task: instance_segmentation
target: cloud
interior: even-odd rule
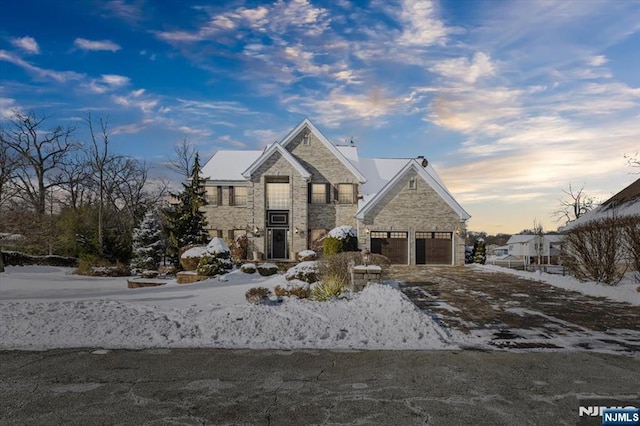
[[[0,49],[0,59],[11,63],[24,69],[37,77],[45,79],[51,79],[61,83],[65,83],[74,80],[82,80],[85,75],[70,71],[56,71],[42,68],[35,66],[14,54]]]
[[[131,23],[137,22],[143,19],[144,15],[140,7],[140,3],[135,4],[133,3],[128,3],[124,0],[111,0],[106,2],[103,7],[106,12],[112,15]]]
[[[76,38],[73,45],[82,50],[93,51],[108,51],[115,52],[121,49],[119,45],[109,40],[94,41],[81,38]]]
[[[442,21],[438,18],[435,3],[427,0],[404,0],[402,4],[402,9],[399,16],[400,20],[403,25],[403,29],[402,34],[398,40],[401,44],[414,46],[425,47],[435,44],[444,44],[450,31]]]
[[[437,73],[448,79],[458,80],[469,84],[473,84],[479,79],[495,75],[496,71],[495,67],[488,55],[482,52],[477,52],[471,61],[465,57],[443,60],[436,62],[437,63],[428,69],[435,73]]]
[[[118,126],[114,127],[112,131],[112,135],[125,134],[134,134],[139,133],[144,130],[151,126],[154,122],[154,120],[145,117],[142,121],[125,125]]]
[[[159,103],[159,99],[150,95],[146,95],[146,91],[143,89],[138,89],[128,93],[127,95],[112,95],[111,99],[114,103],[127,108],[139,108],[145,115],[153,112]]]
[[[33,54],[40,54],[40,49],[38,44],[34,38],[29,36],[19,38],[12,38],[11,41],[12,45],[23,50],[28,53]]]
[[[125,76],[110,74],[103,74],[100,79],[92,79],[86,86],[91,92],[96,93],[103,93],[121,88],[129,84],[130,84],[130,79]]]

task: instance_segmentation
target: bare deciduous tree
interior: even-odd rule
[[[194,164],[195,157],[197,150],[186,137],[182,137],[174,149],[175,156],[169,160],[168,166],[174,171],[187,179],[191,174]]]
[[[579,218],[586,213],[593,209],[595,200],[584,193],[584,185],[576,192],[570,183],[568,189],[564,189],[561,191],[569,197],[560,200],[560,209],[556,211],[552,214],[558,217],[558,221],[563,220],[567,224]]]
[[[19,111],[14,111],[9,119],[10,129],[3,129],[0,133],[0,142],[15,152],[18,158],[18,163],[15,183],[19,189],[19,195],[32,206],[36,213],[44,216],[46,209],[46,196],[49,189],[57,185],[52,176],[66,159],[68,154],[77,148],[78,144],[71,140],[75,128],[57,126],[45,132],[43,128],[46,116],[39,117],[33,112],[23,113]]]
[[[10,199],[16,194],[17,190],[14,180],[16,176],[15,175],[18,164],[18,158],[15,151],[10,148],[8,144],[2,143],[0,145],[0,208]]]

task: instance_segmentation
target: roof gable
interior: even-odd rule
[[[286,147],[305,127],[316,136],[321,143],[358,179],[359,183],[365,183],[367,180],[365,176],[357,169],[334,144],[330,142],[318,128],[307,118],[305,118],[292,130],[287,134],[283,140],[278,143],[283,147]]]
[[[306,170],[295,158],[291,153],[286,150],[283,146],[277,143],[274,143],[264,150],[264,151],[242,174],[246,179],[250,179],[253,173],[267,160],[276,152],[280,153],[285,160],[290,163],[295,170],[305,179],[307,180],[311,178],[311,173]]]
[[[453,197],[439,179],[432,176],[416,159],[411,159],[406,164],[393,178],[389,181],[364,205],[359,209],[355,216],[359,219],[364,219],[364,217],[403,177],[412,169],[459,215],[461,220],[466,220],[471,217]]]

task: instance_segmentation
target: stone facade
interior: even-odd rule
[[[417,232],[451,232],[453,240],[453,264],[463,265],[465,256],[465,240],[458,235],[465,235],[465,223],[460,220],[460,216],[442,198],[436,191],[423,180],[418,175],[414,170],[409,170],[384,196],[365,216],[363,220],[358,220],[358,240],[361,247],[371,248],[370,231],[391,231],[408,232],[408,261],[411,265],[416,263],[415,237]],[[409,189],[409,182],[412,178],[416,183],[415,189]]]
[[[286,227],[286,259],[295,260],[298,252],[311,248],[315,239],[336,226],[349,225],[357,229],[360,246],[370,248],[370,239],[367,230],[394,231],[405,231],[409,233],[409,241],[415,241],[415,232],[450,232],[453,237],[453,264],[464,263],[464,240],[457,235],[464,235],[466,218],[461,218],[461,207],[457,211],[434,190],[415,170],[411,169],[369,209],[363,219],[356,219],[359,195],[363,192],[363,177],[353,164],[340,155],[335,154],[335,149],[310,122],[305,120],[281,144],[256,154],[258,158],[247,170],[244,182],[211,182],[207,185],[222,184],[222,205],[208,205],[205,209],[210,228],[217,235],[228,238],[234,234],[233,230],[247,233],[250,242],[249,257],[257,251],[263,259],[268,259],[270,240],[266,190],[268,181],[289,179],[290,202]],[[229,186],[242,185],[247,187],[247,203],[243,206],[229,206]],[[339,184],[349,184],[353,190],[353,203],[339,203],[337,193]],[[325,184],[324,191],[330,191],[324,200],[312,200],[309,192],[312,184]],[[416,263],[415,247],[409,243],[408,260],[411,264]],[[409,179],[415,179],[419,184],[413,189],[409,189]],[[277,228],[279,237],[283,235],[284,226],[272,226],[272,231]]]

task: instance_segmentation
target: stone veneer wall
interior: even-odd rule
[[[290,259],[294,259],[294,254],[307,248],[306,232],[308,228],[307,211],[307,182],[280,153],[276,152],[253,173],[251,181],[253,190],[252,198],[253,206],[252,226],[257,226],[260,230],[260,237],[249,237],[255,250],[267,255],[266,214],[266,200],[265,196],[266,184],[266,177],[273,176],[288,176],[291,189],[292,204],[290,210],[290,218],[289,247]],[[293,232],[296,227],[304,232],[297,234]]]
[[[364,231],[367,227],[373,231],[409,231],[409,258],[410,264],[415,264],[415,231],[421,231],[453,232],[454,258],[454,265],[464,265],[464,238],[456,236],[455,230],[458,226],[463,236],[465,231],[465,224],[461,221],[459,216],[414,170],[410,170],[376,205],[359,224],[359,246],[370,248],[369,235]],[[415,177],[418,185],[416,189],[409,189],[409,179]]]
[[[222,200],[223,204],[219,206],[208,204],[204,208],[209,230],[223,230],[223,239],[228,237],[228,231],[236,229],[245,230],[251,219],[251,203],[253,188],[251,187],[247,188],[248,196],[248,201],[246,206],[229,206],[229,185],[222,186],[223,191]]]
[[[331,183],[330,204],[309,204],[309,216],[308,229],[331,229],[337,226],[344,225],[356,226],[355,214],[357,209],[357,204],[334,204],[334,185],[345,183],[359,184],[358,179],[351,172],[314,134],[310,132],[310,141],[308,145],[303,144],[303,136],[307,129],[303,129],[285,148],[312,174],[311,183]],[[307,196],[305,191],[305,203],[307,200]]]

